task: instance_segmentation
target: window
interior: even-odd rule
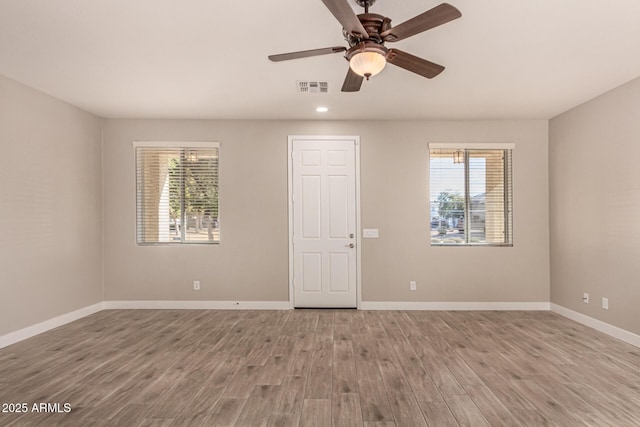
[[[460,146],[451,144],[429,144],[430,154],[430,230],[432,245],[481,245],[512,246],[512,153],[513,144],[489,144],[480,148],[470,148],[469,144]]]
[[[219,155],[219,143],[165,143],[135,142],[136,172],[136,203],[137,217],[136,238],[137,244],[209,244],[218,243],[220,239],[218,185]]]

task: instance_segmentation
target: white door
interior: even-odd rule
[[[337,139],[317,137],[313,139],[291,137],[291,182],[292,246],[294,307],[357,307],[356,279],[357,269],[356,172],[356,138]]]

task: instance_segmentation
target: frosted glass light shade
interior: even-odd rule
[[[386,60],[384,56],[377,52],[360,52],[351,57],[350,62],[350,66],[353,71],[354,72],[359,75],[368,78],[376,75],[382,71],[386,64]]]

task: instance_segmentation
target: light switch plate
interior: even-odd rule
[[[363,237],[366,238],[378,238],[379,236],[379,230],[377,229],[363,229]]]

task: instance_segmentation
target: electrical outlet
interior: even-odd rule
[[[582,299],[584,303],[589,303],[589,294],[587,293],[583,293],[583,297]]]
[[[193,283],[193,287],[196,291],[200,290],[200,281],[194,281]]]
[[[608,298],[604,297],[602,299],[602,308],[606,310],[608,310],[609,306],[608,302]]]
[[[410,281],[410,289],[411,291],[415,291],[417,289],[417,285],[415,281]]]

